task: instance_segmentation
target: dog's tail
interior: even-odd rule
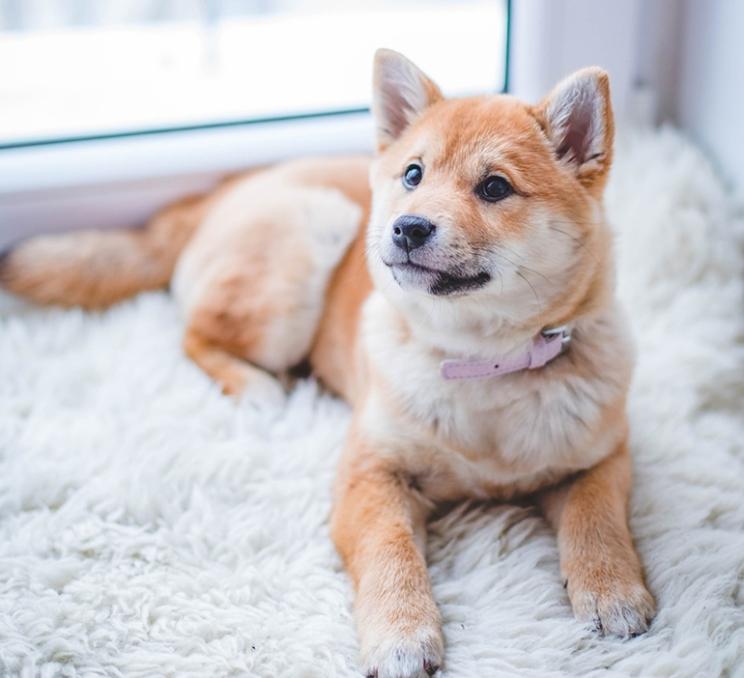
[[[182,200],[162,210],[143,229],[84,231],[31,238],[0,256],[0,287],[37,303],[100,309],[142,291],[164,287],[169,282],[179,255],[203,218],[207,200],[204,196],[194,196]]]

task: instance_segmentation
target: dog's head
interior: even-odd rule
[[[613,132],[608,76],[597,67],[581,70],[559,84],[540,104],[532,106],[505,95],[446,100],[433,82],[406,58],[389,50],[379,50],[375,62],[373,111],[377,128],[378,156],[372,168],[373,206],[367,241],[369,267],[378,287],[400,305],[439,308],[452,302],[492,307],[517,321],[528,313],[538,316],[569,290],[588,285],[599,254],[595,236],[602,222],[601,197],[611,161]]]

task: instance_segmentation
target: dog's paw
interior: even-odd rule
[[[403,634],[389,629],[385,636],[374,640],[368,639],[367,649],[364,653],[364,675],[368,678],[427,678],[436,674],[442,664],[443,652],[443,641],[441,632],[438,628],[423,628],[413,633]]]
[[[242,394],[242,401],[259,408],[273,408],[281,406],[286,402],[287,394],[280,382],[274,376],[267,374],[259,373],[251,376]]]
[[[272,375],[252,366],[247,366],[241,382],[236,390],[226,392],[239,398],[242,405],[257,409],[271,409],[281,407],[286,401],[287,395],[285,390],[277,378]]]
[[[601,580],[593,585],[587,585],[569,578],[567,588],[574,612],[577,619],[592,623],[597,631],[603,634],[610,634],[624,638],[636,636],[646,632],[655,613],[655,601],[641,581]]]

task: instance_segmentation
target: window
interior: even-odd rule
[[[0,147],[18,147],[54,141],[229,124],[239,122],[323,114],[367,108],[369,102],[371,57],[376,47],[385,46],[402,51],[435,77],[446,93],[460,94],[502,90],[505,84],[508,0],[117,0],[0,0]]]
[[[366,110],[370,101],[372,53],[381,45],[402,51],[433,76],[448,95],[501,91],[505,88],[510,0],[115,0],[0,0],[0,248],[36,233],[74,229],[130,226],[143,223],[156,209],[185,194],[208,189],[224,174],[298,155],[371,152],[373,143],[372,123]]]

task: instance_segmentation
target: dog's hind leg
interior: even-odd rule
[[[362,210],[337,191],[294,187],[264,182],[246,183],[214,209],[179,261],[172,287],[176,299],[186,319],[185,351],[202,369],[219,382],[226,393],[237,395],[249,390],[251,399],[263,399],[261,392],[276,394],[281,388],[270,375],[284,375],[309,355],[324,308],[326,291],[330,277],[359,229]]]
[[[266,371],[234,355],[225,348],[202,336],[194,328],[189,328],[185,334],[183,344],[185,353],[208,375],[220,385],[224,394],[239,398],[245,391],[249,391],[254,401],[279,402],[284,398],[284,391],[278,380]]]

